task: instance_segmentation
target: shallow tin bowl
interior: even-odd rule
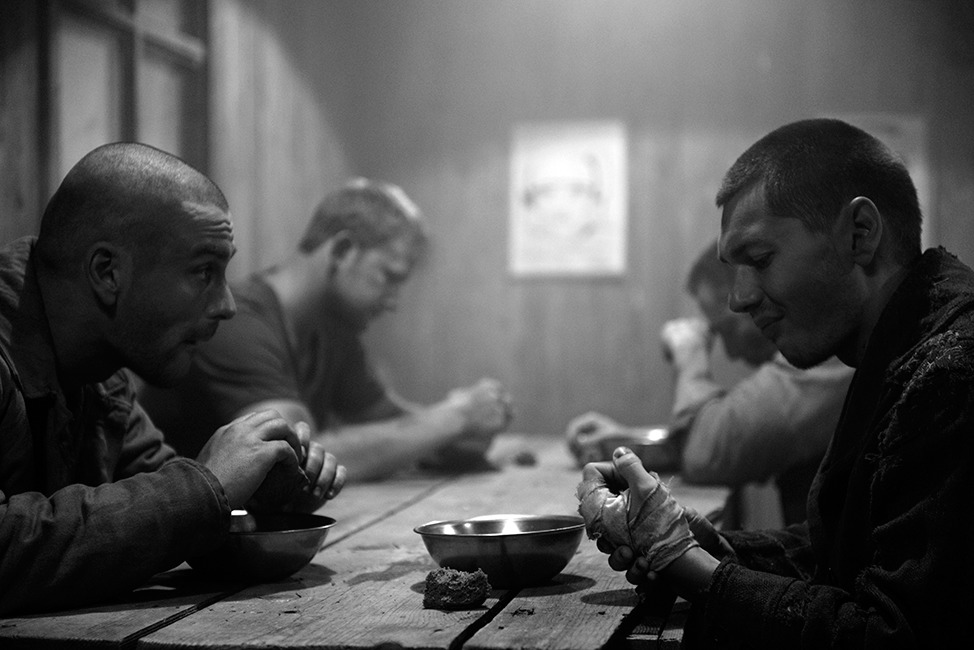
[[[570,448],[579,466],[592,462],[611,460],[613,451],[620,446],[628,447],[639,457],[647,470],[662,472],[678,471],[681,463],[680,451],[669,434],[667,427],[649,427],[624,433],[614,433],[583,435],[570,444]]]
[[[249,514],[245,511],[234,511],[231,517],[231,531],[227,540],[212,552],[186,560],[194,569],[210,576],[219,578],[252,582],[270,582],[288,577],[308,564],[320,549],[330,528],[337,522],[332,518],[313,514],[293,513]]]
[[[428,551],[438,566],[466,571],[484,570],[493,588],[510,588],[545,584],[564,569],[575,553],[581,541],[584,529],[584,522],[581,517],[573,515],[530,515],[504,514],[483,516],[461,520],[435,521],[415,527],[414,531],[421,536]]]

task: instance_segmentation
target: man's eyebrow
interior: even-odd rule
[[[209,255],[215,257],[229,259],[235,255],[237,248],[232,244],[224,244],[212,242],[203,242],[192,248],[192,253],[193,257],[205,256]]]
[[[738,253],[744,244],[738,242],[736,243],[732,241],[728,246],[728,244],[722,245],[718,247],[718,259],[722,264],[729,265],[731,259],[737,251]]]
[[[718,252],[718,257],[720,261],[726,264],[733,264],[732,260],[749,256],[751,252],[756,248],[761,248],[769,245],[769,241],[761,233],[753,232],[744,232],[744,233],[730,241],[729,244],[721,247]]]

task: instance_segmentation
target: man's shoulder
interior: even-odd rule
[[[927,374],[935,372],[946,372],[958,378],[974,376],[974,312],[961,316],[947,329],[931,334],[923,339],[894,366],[898,373],[919,374]]]
[[[262,283],[251,280],[239,285],[233,285],[232,290],[237,306],[237,312],[233,317],[220,323],[213,338],[199,348],[204,357],[216,353],[221,354],[261,342],[265,344],[275,344],[284,334],[282,317],[276,298],[268,287]]]
[[[12,322],[18,320],[18,314],[23,310],[22,297],[25,287],[27,271],[31,251],[33,247],[33,238],[23,238],[0,247],[0,344],[9,337]]]
[[[237,315],[243,314],[265,319],[269,316],[277,316],[280,312],[280,304],[276,294],[269,284],[257,273],[242,280],[231,284],[231,289],[237,308]]]

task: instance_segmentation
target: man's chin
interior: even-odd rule
[[[188,374],[191,366],[191,356],[187,354],[170,361],[169,363],[157,365],[152,368],[141,371],[136,371],[144,380],[159,388],[172,388],[179,384]]]
[[[781,347],[780,350],[785,359],[793,366],[799,369],[804,370],[814,367],[823,362],[828,357],[823,357],[814,353],[810,353],[806,348],[801,349]]]

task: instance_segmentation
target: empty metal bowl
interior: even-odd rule
[[[313,514],[293,513],[249,514],[245,511],[234,511],[232,515],[231,528],[228,539],[212,552],[186,560],[194,569],[210,576],[225,579],[259,582],[273,581],[285,578],[307,565],[319,550],[327,535],[328,529],[337,522],[332,518]]]
[[[461,520],[434,521],[413,528],[422,538],[429,553],[439,566],[466,571],[484,570],[493,588],[510,588],[544,584],[563,570],[575,553],[583,536],[584,522],[581,517],[572,515],[522,515],[506,514],[484,516]]]

